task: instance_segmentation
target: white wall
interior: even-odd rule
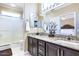
[[[24,12],[24,19],[26,27],[25,30],[28,31],[34,31],[32,30],[31,30],[30,26],[34,24],[33,23],[34,19],[31,19],[32,15],[33,17],[37,16],[37,4],[35,3],[25,3],[25,8],[23,14]],[[24,46],[25,44],[24,48],[25,52],[28,48],[28,43],[27,36],[28,32],[25,32],[25,41]]]
[[[37,19],[34,17],[37,17],[37,12],[38,8],[37,10],[37,4],[35,3],[27,3],[25,4],[24,15],[24,19],[26,23],[26,30],[29,31],[30,31],[30,30],[29,26],[32,26],[33,25],[33,21]],[[31,24],[29,24],[29,23],[30,23]]]

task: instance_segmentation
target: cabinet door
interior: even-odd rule
[[[50,43],[46,43],[46,55],[49,56],[59,56],[59,47]]]
[[[61,56],[79,56],[79,51],[74,50],[72,49],[66,48],[62,48],[61,51]]]
[[[32,54],[35,56],[37,56],[37,39],[34,39],[33,37],[32,42],[32,46],[33,44],[32,50]]]
[[[28,50],[31,55],[32,55],[32,38],[30,37],[28,37]]]

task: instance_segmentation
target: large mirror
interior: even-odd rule
[[[76,35],[76,31],[75,18],[75,12],[73,12],[65,14],[60,17],[60,22],[61,34],[66,35],[71,35],[71,34],[75,36]]]

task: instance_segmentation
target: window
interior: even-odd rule
[[[41,11],[45,11],[51,9],[52,9],[60,5],[63,5],[65,3],[42,3],[41,6]]]
[[[51,4],[52,3],[45,3],[41,5],[42,12],[43,11],[47,9],[50,8]]]
[[[2,16],[3,15],[15,17],[21,17],[21,14],[17,13],[10,12],[6,11],[1,11]]]

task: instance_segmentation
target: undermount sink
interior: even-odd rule
[[[35,33],[35,35],[37,35],[44,36],[48,34],[44,33]]]
[[[59,44],[66,45],[64,44],[68,45],[72,45],[70,46],[75,45],[79,45],[79,44],[78,44],[75,42],[67,41],[61,40],[57,40],[55,41]]]
[[[79,43],[79,41],[77,40],[70,40],[70,42]]]
[[[55,41],[59,44],[65,45],[63,44],[69,45],[73,45],[71,46],[75,45],[79,45],[79,40],[78,42],[76,41],[69,41],[61,40],[57,40]]]

